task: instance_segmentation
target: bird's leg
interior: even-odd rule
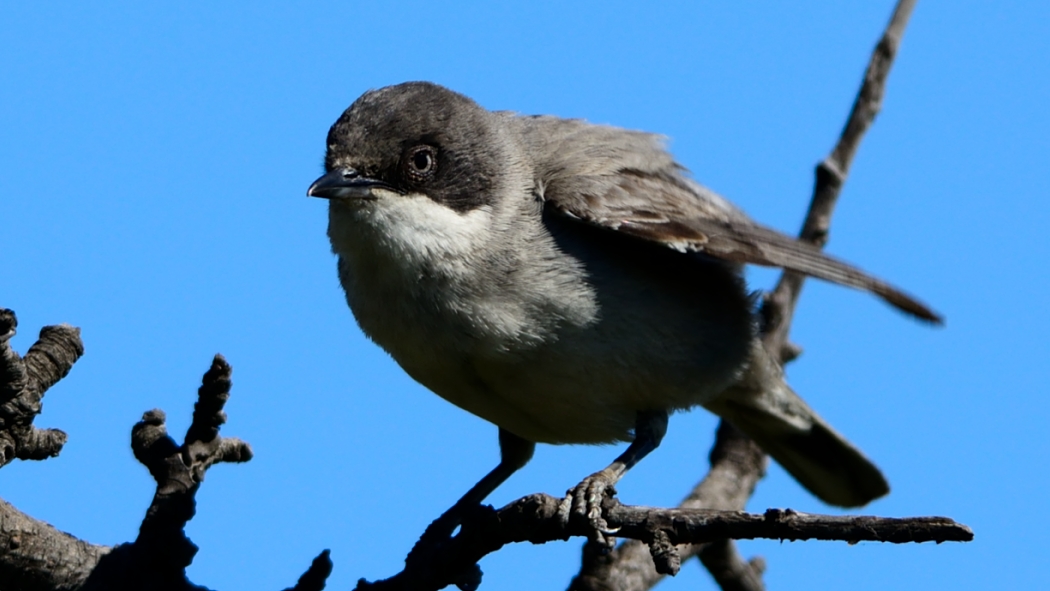
[[[587,517],[594,531],[596,541],[610,547],[613,541],[607,536],[615,532],[609,531],[601,512],[601,504],[607,494],[614,491],[613,487],[623,476],[626,472],[652,451],[658,447],[667,430],[668,414],[665,410],[639,412],[636,419],[635,436],[630,446],[607,467],[589,476],[567,493],[559,508],[559,516],[566,525],[572,512]]]
[[[478,505],[499,486],[518,470],[526,465],[533,455],[536,444],[501,428],[499,432],[501,459],[498,465],[478,482],[453,505],[428,527],[420,541],[438,538],[447,539],[461,522],[466,511]]]

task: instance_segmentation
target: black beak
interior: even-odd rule
[[[317,179],[308,189],[307,196],[331,199],[374,199],[378,198],[371,192],[373,187],[390,188],[387,184],[377,180],[362,176],[355,170],[349,168],[334,170]]]

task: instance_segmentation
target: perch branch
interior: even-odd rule
[[[967,540],[973,537],[968,528],[938,517],[901,520],[868,517],[836,518],[772,511],[763,516],[747,516],[732,511],[742,509],[764,471],[764,455],[755,448],[757,460],[734,467],[722,467],[714,456],[724,443],[717,442],[712,454],[712,470],[679,510],[645,509],[646,524],[660,519],[679,524],[698,518],[707,526],[715,523],[706,519],[726,519],[723,535],[702,534],[684,539],[667,530],[636,532],[611,514],[605,516],[611,528],[622,527],[619,535],[637,540],[627,542],[606,556],[590,544],[585,545],[582,570],[572,583],[571,589],[642,590],[651,588],[663,575],[675,573],[682,559],[697,555],[723,589],[762,590],[761,572],[765,569],[761,559],[746,562],[740,556],[731,540],[751,537],[760,528],[763,536],[786,539],[842,539],[848,541],[866,539],[923,541],[930,530],[951,539]],[[830,155],[817,166],[814,192],[799,239],[823,247],[827,242],[833,210],[859,144],[881,106],[885,83],[915,0],[900,0],[871,58],[863,82],[840,138]],[[502,517],[487,520],[487,528],[464,525],[461,533],[440,548],[428,565],[414,565],[393,578],[375,583],[359,582],[358,589],[440,588],[451,583],[471,589],[481,582],[477,559],[511,541],[548,541],[575,534],[566,531],[550,532],[539,523],[531,534],[513,535],[505,531],[510,521]],[[766,296],[761,309],[763,345],[783,364],[797,357],[801,350],[787,339],[804,277],[785,271],[774,291]],[[518,501],[515,524],[529,515],[542,520],[540,509],[522,510],[545,497],[534,495]],[[467,552],[464,540],[486,530],[489,537]],[[504,517],[516,504],[512,504],[497,514]],[[698,507],[730,511],[716,514]],[[468,554],[455,554],[455,547]],[[740,435],[745,444],[755,445]],[[538,530],[550,535],[535,535]]]
[[[828,239],[832,214],[854,156],[864,135],[880,108],[887,78],[916,0],[900,0],[873,52],[849,116],[834,149],[817,167],[814,190],[800,234],[801,240],[823,247]],[[742,510],[764,472],[764,453],[738,431],[732,446],[724,441],[727,424],[722,421],[711,456],[711,470],[681,507]],[[582,570],[569,588],[617,591],[644,591],[651,588],[664,577],[656,571],[645,545],[637,541],[627,541],[607,556],[585,546]],[[795,359],[800,353],[800,348],[787,340],[804,277],[794,273],[784,272],[774,291],[765,297],[761,311],[763,345],[783,364]],[[765,566],[761,559],[743,560],[730,539],[679,549],[683,560],[697,554],[722,589],[760,591],[763,587],[760,575]],[[728,462],[715,460],[722,447],[758,457],[756,461]],[[698,494],[702,490],[712,493]]]
[[[763,514],[705,509],[666,509],[622,505],[613,497],[603,503],[602,510],[609,527],[618,530],[618,536],[643,541],[657,560],[657,570],[670,575],[680,558],[676,546],[688,544],[703,544],[724,539],[835,540],[853,543],[864,541],[903,543],[970,541],[974,535],[968,527],[942,517],[890,518],[863,516],[827,516],[772,509]],[[544,494],[534,494],[515,501],[498,511],[488,506],[479,507],[465,518],[459,533],[435,550],[433,560],[423,569],[406,570],[388,579],[371,583],[361,580],[356,587],[357,591],[436,590],[452,584],[463,586],[463,575],[474,572],[479,559],[509,543],[521,542],[544,543],[576,536],[587,538],[591,532],[586,518],[573,519],[565,526],[558,515],[560,499]],[[479,582],[472,578],[470,588]]]
[[[684,509],[714,509],[726,511],[739,511],[743,509],[758,482],[764,475],[768,459],[756,444],[728,422],[722,420],[717,431],[714,445],[709,455],[710,468],[703,480],[696,486],[678,507]],[[582,567],[569,588],[574,591],[645,591],[656,585],[665,575],[657,572],[648,545],[638,540],[627,540],[609,553],[603,553],[596,543],[589,542],[584,545]],[[731,579],[750,569],[749,563],[741,559],[737,553],[734,557],[714,553],[707,550],[714,543],[684,545],[677,549],[682,561],[698,554],[704,561],[703,554],[708,553],[712,560],[720,557],[723,565],[714,576],[724,588]],[[747,580],[758,581],[758,586],[740,587],[751,590],[763,589],[757,574]]]

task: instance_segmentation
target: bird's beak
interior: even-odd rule
[[[372,188],[390,188],[386,183],[360,175],[357,171],[351,168],[342,168],[333,170],[317,179],[308,189],[307,196],[329,199],[378,199],[377,195],[373,194]]]

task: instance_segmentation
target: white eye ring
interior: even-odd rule
[[[436,170],[437,163],[435,149],[428,145],[420,145],[414,147],[409,151],[405,160],[405,169],[408,175],[413,181],[422,182],[430,178]]]

